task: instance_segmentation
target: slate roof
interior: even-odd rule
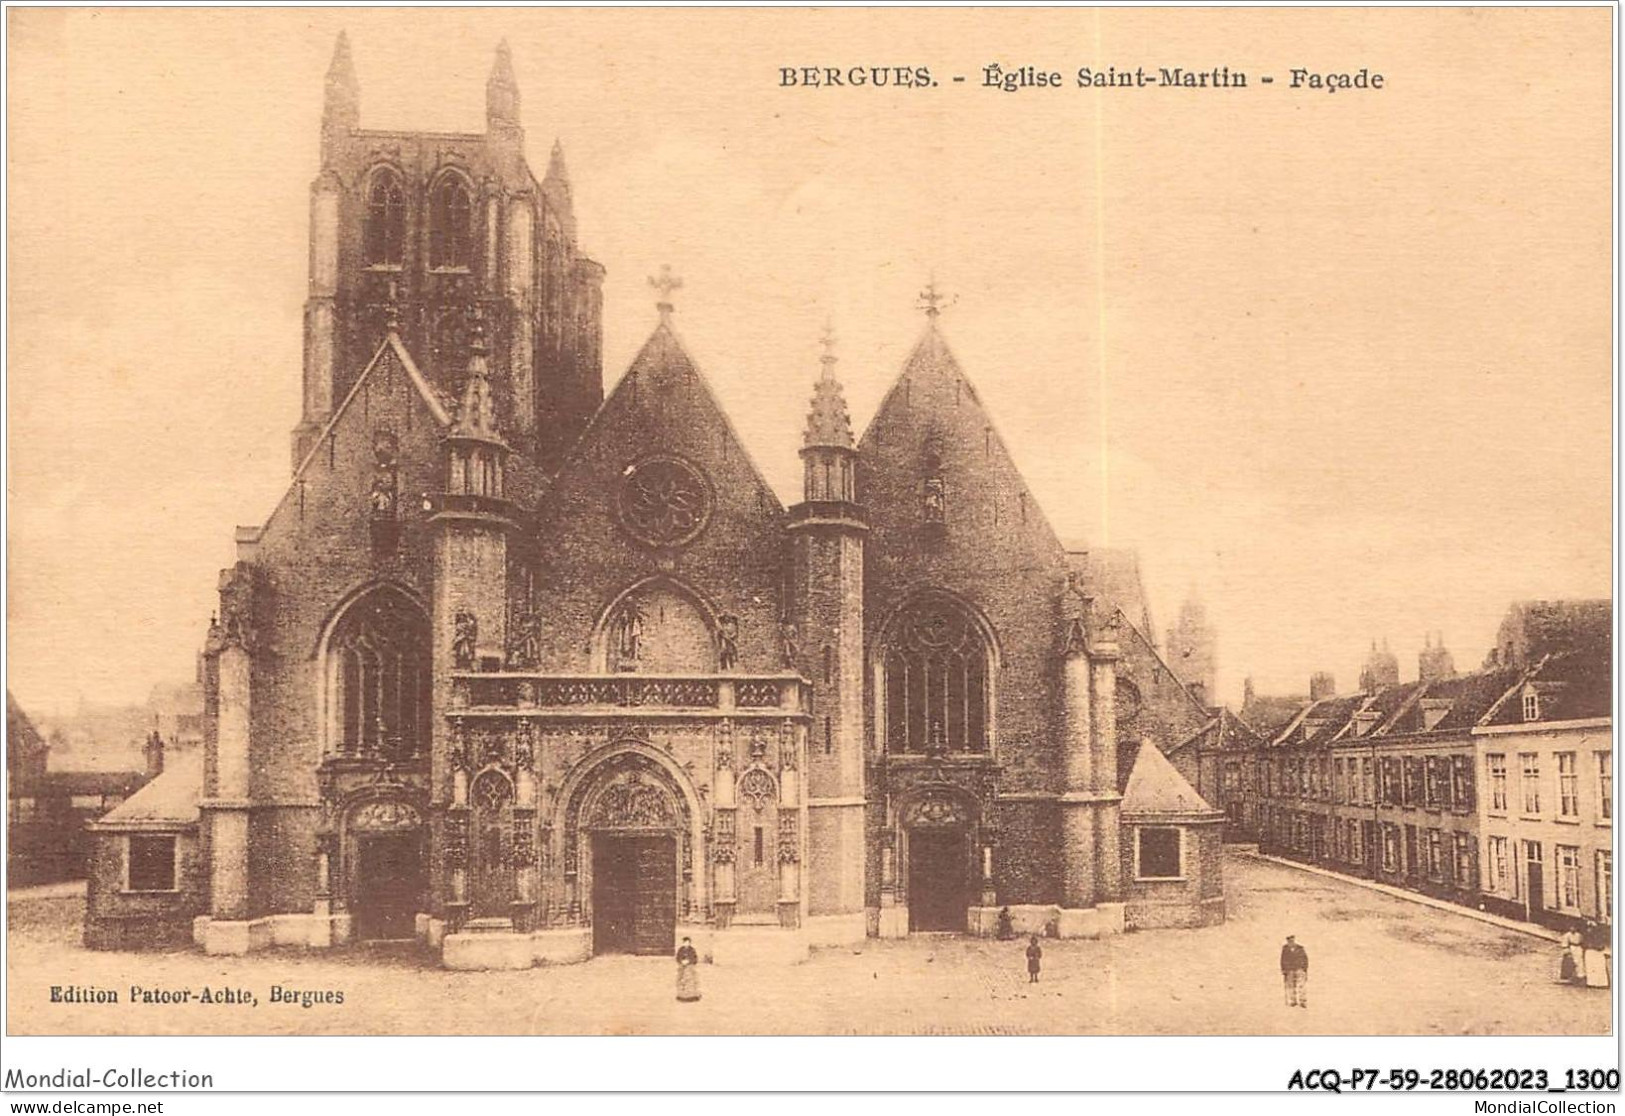
[[[1275,737],[1311,703],[1307,695],[1287,695],[1283,696],[1257,696],[1241,710],[1239,718],[1259,736],[1267,741]]]
[[[1320,727],[1304,733],[1303,742],[1311,746],[1327,745],[1343,734],[1356,714],[1365,707],[1370,695],[1357,694],[1330,698],[1316,705],[1306,720],[1316,722],[1325,721]]]
[[[1454,702],[1450,709],[1434,728],[1435,732],[1461,731],[1472,728],[1520,678],[1523,672],[1514,668],[1492,668],[1435,684],[1429,690],[1430,695],[1454,697]],[[1450,683],[1460,683],[1459,692],[1452,693]]]
[[[1427,688],[1427,683],[1418,681],[1383,687],[1360,712],[1373,712],[1379,715],[1368,733],[1382,734],[1405,722],[1411,713],[1420,713],[1416,703]],[[1416,722],[1420,728],[1420,719]]]
[[[1526,685],[1533,686],[1538,696],[1539,723],[1610,717],[1612,701],[1611,656],[1605,650],[1602,654],[1578,652],[1547,657],[1511,688],[1506,697],[1485,715],[1480,724],[1499,725],[1523,723],[1523,705],[1520,696]]]
[[[1385,686],[1373,693],[1329,697],[1307,706],[1298,698],[1256,698],[1242,710],[1242,718],[1273,746],[1321,746],[1353,738],[1355,718],[1362,710],[1380,715],[1360,739],[1420,734],[1463,733],[1481,725],[1523,724],[1522,691],[1532,685],[1540,699],[1540,723],[1612,716],[1611,603],[1607,601],[1531,601],[1514,604],[1503,626],[1503,637],[1521,621],[1530,646],[1563,647],[1525,665],[1492,665],[1478,671],[1449,678]],[[1430,730],[1424,717],[1432,703],[1449,702],[1448,708]]]

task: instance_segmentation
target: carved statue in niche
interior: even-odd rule
[[[1069,656],[1084,653],[1087,646],[1082,619],[1074,619],[1069,622],[1064,649],[1064,653]]]
[[[931,475],[925,480],[923,491],[924,500],[923,509],[924,521],[928,524],[941,524],[945,522],[945,483],[939,475]]]
[[[534,725],[528,719],[520,722],[518,736],[515,751],[515,766],[521,770],[527,770],[532,768],[534,761]]]
[[[782,667],[787,670],[795,670],[800,660],[799,628],[793,621],[785,620],[780,627],[780,651]]]
[[[750,760],[755,763],[761,763],[765,761],[767,750],[767,744],[759,728],[753,733],[749,748]]]
[[[738,619],[732,615],[724,615],[719,618],[718,641],[718,654],[719,668],[723,671],[736,670],[738,658]]]
[[[511,625],[507,653],[507,666],[512,669],[525,670],[533,669],[538,665],[540,654],[540,620],[535,612],[527,609],[514,617]]]
[[[645,618],[642,606],[636,597],[628,597],[622,604],[612,630],[612,649],[618,670],[635,671],[644,651],[642,646]]]
[[[484,736],[480,753],[482,763],[489,765],[505,765],[507,758],[506,741],[499,731],[489,731]]]
[[[463,717],[453,718],[451,728],[452,742],[448,757],[449,765],[452,771],[467,771],[469,766],[468,753],[466,743],[466,731]]]
[[[453,668],[460,670],[471,670],[475,667],[477,652],[478,624],[477,618],[473,612],[461,609],[454,615],[454,631],[452,645]]]
[[[397,499],[397,465],[398,443],[395,433],[381,429],[374,433],[373,447],[374,457],[373,479],[369,499],[370,509],[374,518],[392,518],[396,515]]]

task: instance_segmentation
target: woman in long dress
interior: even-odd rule
[[[676,997],[679,1002],[694,1002],[700,1000],[701,996],[698,985],[697,966],[699,958],[690,938],[685,937],[675,955],[678,968]]]

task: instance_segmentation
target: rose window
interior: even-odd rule
[[[658,457],[645,460],[630,467],[625,474],[619,494],[619,513],[624,526],[635,537],[649,545],[659,547],[680,546],[692,540],[703,530],[711,511],[712,499],[710,488],[698,470],[681,459]]]

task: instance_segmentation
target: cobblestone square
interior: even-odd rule
[[[761,969],[703,966],[699,1004],[675,1002],[672,963],[656,958],[605,957],[581,965],[499,973],[459,973],[441,970],[412,953],[359,948],[328,954],[286,950],[225,959],[193,952],[99,953],[79,946],[82,899],[72,894],[13,893],[9,913],[9,1025],[23,1034],[1132,1034],[1606,1034],[1611,1021],[1608,992],[1555,984],[1555,947],[1544,940],[1232,851],[1225,862],[1231,915],[1223,926],[1195,931],[1146,931],[1098,941],[1046,941],[1041,983],[1028,985],[1022,944],[933,935],[819,952],[802,965]],[[1292,932],[1311,955],[1308,1009],[1285,1007],[1278,967],[1278,947]],[[156,989],[248,989],[258,1004],[131,1004],[130,985]],[[51,1003],[53,984],[117,989],[118,1004]],[[270,1003],[272,989],[343,992],[343,1004]]]

